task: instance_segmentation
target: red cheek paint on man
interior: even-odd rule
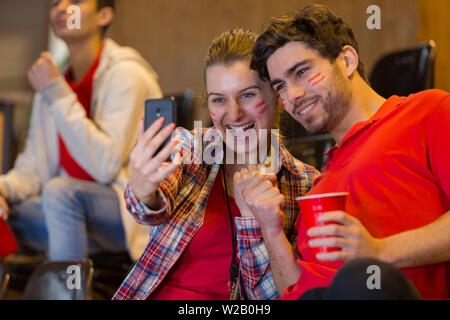
[[[321,76],[321,72],[318,73],[307,81],[312,84],[310,85],[313,87],[320,83],[321,82],[325,79],[325,76]]]

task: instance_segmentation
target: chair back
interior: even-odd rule
[[[328,159],[324,154],[326,152],[336,143],[329,133],[311,134],[296,120],[291,117],[284,109],[280,114],[280,133],[283,139],[283,143],[290,153],[296,158],[314,167],[318,170],[322,169],[325,165]]]
[[[31,275],[25,287],[23,298],[25,300],[87,300],[92,299],[92,290],[93,262],[89,259],[84,260],[62,261],[54,261],[46,262],[39,266]]]
[[[385,98],[388,98],[393,95],[406,96],[410,94],[429,89],[434,88],[435,48],[435,43],[431,39],[430,41],[415,47],[390,53],[383,56],[376,62],[369,79],[372,88],[379,94]]]
[[[286,139],[282,141],[290,153],[297,159],[312,166],[318,170],[321,170],[326,164],[328,157],[324,155],[335,143],[334,139],[333,139],[329,133],[323,133],[325,134],[320,134],[303,137],[299,137],[292,139]]]
[[[169,95],[167,96],[173,96],[175,99],[177,110],[177,117],[176,122],[177,120],[176,126],[180,126],[185,128],[189,130],[193,129],[193,124],[191,120],[192,116],[191,117],[192,112],[194,96],[194,91],[191,89],[187,89],[182,92]]]
[[[0,99],[0,161],[0,174],[6,174],[13,166],[13,165],[17,150],[16,149],[16,144],[14,140],[13,123],[13,110],[14,106],[12,102],[6,100]]]
[[[0,300],[1,300],[5,299],[6,293],[6,292],[10,278],[10,274],[2,262],[0,260]]]
[[[96,299],[100,297],[100,299],[111,299],[114,295],[134,265],[134,262],[127,251],[116,253],[107,252],[90,255],[89,257],[93,262],[95,266],[93,277],[93,289],[96,294]]]

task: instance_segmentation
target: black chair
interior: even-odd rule
[[[93,288],[96,295],[96,299],[111,299],[134,265],[133,261],[127,252],[120,253],[100,253],[89,256],[95,265],[93,277]]]
[[[1,300],[5,299],[6,295],[6,292],[8,285],[10,277],[10,274],[7,269],[4,265],[3,262],[0,261],[0,300]]]
[[[324,134],[307,136],[303,137],[298,137],[291,139],[286,139],[282,141],[291,154],[296,158],[312,166],[318,170],[320,170],[326,165],[327,158],[324,154],[335,144],[334,140],[329,133]]]
[[[323,154],[326,152],[335,144],[334,140],[329,133],[317,134],[309,134],[302,125],[290,116],[284,109],[280,114],[280,133],[282,137],[283,143],[291,154],[296,158],[314,167],[318,170],[322,169],[326,165],[327,157]]]
[[[133,266],[134,264],[127,251],[120,253],[99,253],[94,255],[90,255],[89,258],[95,266],[92,279],[93,294],[95,299],[111,299]],[[39,266],[48,262],[47,255],[41,255],[34,253],[28,252],[24,254],[18,254],[10,256],[5,259],[5,266],[10,270],[10,288],[15,291],[23,292],[32,274]]]
[[[176,125],[183,127],[189,130],[193,129],[192,116],[192,110],[194,98],[194,91],[191,89],[186,89],[181,93],[175,93],[167,96],[174,96],[177,108],[177,121]]]
[[[17,291],[23,291],[31,274],[42,264],[48,261],[48,257],[45,253],[38,251],[30,247],[26,243],[21,243],[17,252],[4,258],[3,262],[6,268],[8,268],[10,275],[10,289]]]
[[[94,268],[92,260],[88,259],[84,260],[64,261],[57,261],[47,262],[41,265],[33,272],[26,285],[23,295],[23,300],[88,300],[92,299],[93,290],[92,289],[92,281]]]
[[[406,96],[410,94],[429,89],[434,88],[434,79],[435,57],[436,53],[434,41],[430,40],[429,42],[420,45],[409,49],[393,52],[382,56],[376,63],[369,78],[370,83],[373,89],[384,98],[388,98],[393,95]]]
[[[16,143],[14,135],[13,124],[13,110],[14,106],[11,102],[4,100],[0,100],[0,125],[2,132],[0,142],[0,159],[1,173],[4,174],[8,172],[12,168],[13,164],[17,151]]]

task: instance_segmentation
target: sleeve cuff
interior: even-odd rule
[[[4,198],[5,200],[10,201],[10,191],[8,187],[5,182],[0,179],[0,196]]]
[[[74,93],[73,92],[72,90],[69,86],[65,80],[62,76],[60,76],[54,80],[41,89],[40,92],[45,102],[50,105],[54,103],[54,102],[67,96]]]
[[[161,209],[157,210],[152,210],[147,207],[144,203],[137,199],[136,195],[135,195],[133,190],[129,184],[126,190],[126,197],[129,203],[134,204],[135,209],[139,212],[146,214],[152,215],[156,215],[162,213],[167,210],[167,201],[164,195],[160,192],[158,192],[162,205]]]
[[[255,218],[235,217],[235,223],[236,227],[237,239],[253,240],[258,240],[262,239],[262,236],[260,227],[258,222]]]

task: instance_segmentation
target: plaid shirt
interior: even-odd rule
[[[152,211],[136,198],[130,186],[125,189],[125,197],[128,209],[138,222],[151,226],[150,231],[150,240],[143,254],[112,299],[147,299],[164,278],[176,262],[197,231],[202,225],[208,198],[220,167],[220,162],[216,161],[211,164],[202,164],[197,157],[192,164],[182,164],[164,181],[160,185],[158,190],[164,205],[160,211]],[[245,295],[250,299],[275,299],[279,297],[270,268],[268,252],[264,244],[258,222],[253,218],[236,217],[235,222],[237,234],[239,267],[239,289],[241,299]],[[285,197],[285,219],[284,230],[291,244],[296,247],[296,231],[294,226],[299,210],[295,197],[303,195],[308,192],[312,185],[314,178],[320,175],[318,171],[294,158],[279,140],[280,154],[277,170],[278,186],[281,192]],[[185,140],[184,147],[193,150],[192,145],[198,143],[187,130],[177,129],[177,133]],[[205,136],[204,141],[210,141],[208,137],[209,130],[201,129]],[[222,143],[219,139],[215,139],[215,143],[209,143],[210,147]],[[204,154],[208,152],[208,143],[206,143]]]

